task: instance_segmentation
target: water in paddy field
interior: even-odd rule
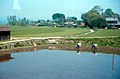
[[[108,54],[100,53],[94,54],[91,52],[81,52],[80,50],[78,54],[76,51],[62,50],[53,50],[43,49],[45,50],[40,50],[28,52],[21,52],[17,53],[9,54],[3,57],[1,55],[0,62],[1,60],[0,67],[0,79],[120,79],[120,55]],[[9,58],[7,59],[5,61],[5,58]]]

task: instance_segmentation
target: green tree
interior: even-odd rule
[[[104,15],[106,17],[113,17],[114,13],[112,10],[112,9],[109,8],[105,10]]]
[[[86,26],[90,27],[91,29],[98,28],[102,28],[106,27],[106,21],[104,17],[101,13],[102,9],[100,7],[96,6],[94,7],[90,10],[87,12],[83,14],[82,13],[81,20],[82,18]]]
[[[76,22],[77,21],[77,17],[73,17],[75,16],[71,17],[67,17],[66,21],[69,22]]]
[[[24,17],[25,18],[21,19],[21,26],[26,26],[27,24],[27,19]]]
[[[114,17],[118,18],[119,22],[120,20],[120,15],[118,13],[114,13]]]
[[[22,18],[16,19],[18,18],[14,15],[12,16],[8,16],[7,19],[9,25],[13,25],[13,26],[17,25],[21,26],[25,26],[29,24],[30,24],[30,20],[26,19],[25,17],[21,19]]]
[[[99,14],[103,12],[103,9],[99,6],[98,5],[94,6],[91,10],[93,12],[95,12]]]
[[[9,25],[11,25],[15,26],[17,24],[17,20],[15,15],[11,16],[8,16],[7,19]]]
[[[70,17],[73,21],[77,21],[77,17],[73,17],[75,16],[71,17]]]
[[[115,13],[111,10],[113,9],[108,8],[108,10],[107,8],[103,14],[104,17],[113,17],[118,18],[119,22],[120,20],[120,15],[117,13]]]
[[[56,13],[52,15],[52,18],[56,23],[60,24],[64,22],[65,20],[65,15],[60,13]]]
[[[98,18],[92,21],[92,26],[93,24],[95,28],[100,28],[98,29],[102,28],[105,28],[107,26],[106,21],[104,18]]]

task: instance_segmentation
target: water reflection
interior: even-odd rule
[[[97,55],[95,54],[98,54],[95,52],[98,52],[111,54],[115,53],[114,54],[120,55],[120,48],[116,48],[104,47],[100,47],[100,46],[96,48],[98,49],[94,48],[90,49],[92,48],[88,46],[83,46],[79,48],[81,49],[77,49],[75,48],[77,47],[73,46],[68,45],[70,46],[60,45],[44,45],[42,46],[38,46],[23,48],[22,48],[7,50],[8,51],[4,50],[2,51],[1,49],[0,54],[6,52],[4,53],[8,52],[6,53],[11,52],[9,54],[16,52],[23,52],[34,51],[43,49],[56,50],[77,50],[78,54],[80,51],[91,52],[92,50],[93,54]]]
[[[114,54],[113,52],[112,61],[112,70],[114,70]]]
[[[90,53],[91,52],[95,55],[97,55],[97,47],[93,46],[92,45],[91,49]],[[82,54],[83,48],[79,47],[80,48],[76,47],[77,54]]]
[[[62,48],[51,46],[53,47],[48,47],[49,49],[45,50],[47,49],[42,50],[36,47],[32,48],[30,52],[29,51],[22,53],[22,52],[15,54],[9,54],[12,52],[0,52],[0,54],[4,53],[4,55],[0,55],[0,62],[6,62],[8,63],[0,63],[0,79],[40,79],[62,79],[106,79],[104,78],[111,79],[120,79],[119,76],[120,68],[120,64],[119,59],[120,61],[120,56],[114,54],[99,54],[98,56],[94,56],[93,52],[94,53],[98,52],[98,50],[92,49],[92,52],[84,52],[82,46],[80,49],[72,50],[73,51],[67,50],[59,50]],[[12,57],[16,58],[11,62],[8,62],[10,60],[14,58]],[[83,54],[81,55],[76,55],[76,50],[77,52],[77,54]],[[67,49],[68,49],[68,47],[64,47]],[[115,61],[115,63],[113,62]],[[91,51],[91,48],[90,49]],[[114,59],[115,57],[115,60]]]
[[[98,55],[97,52],[97,48],[96,47],[92,47],[91,50],[94,55]],[[112,57],[112,70],[114,70],[115,63],[113,62],[115,61],[114,58],[115,60],[114,54],[113,52]],[[82,54],[82,50],[81,52],[80,48],[76,48],[77,54]]]
[[[93,47],[91,49],[93,54],[96,55],[97,55],[97,51],[96,53],[97,49],[95,46],[91,46]]]
[[[119,77],[120,69],[120,64],[119,59],[120,61],[120,56],[119,56],[112,54],[99,54],[98,56],[94,56],[94,54],[89,52],[85,52],[81,54],[83,55],[76,55],[76,51],[62,50],[58,50],[56,49],[54,50],[54,47],[50,47],[49,46],[50,50],[41,50],[29,52],[22,53],[16,54],[12,54],[15,58],[15,60],[11,62],[3,63],[0,64],[0,79],[40,79],[62,79],[106,79],[120,79]],[[77,49],[77,53],[81,53],[82,49],[82,48],[78,50]],[[9,55],[6,57],[11,57],[11,55]],[[112,69],[113,67],[114,71]],[[51,50],[52,48],[53,50]],[[115,63],[113,62],[115,61]],[[14,65],[15,63],[15,67]],[[115,70],[114,68],[115,66]],[[115,60],[114,59],[115,57]]]
[[[4,55],[0,55],[0,63],[5,62],[7,62],[11,60],[11,59],[15,59],[12,57],[11,58],[11,54],[6,54]]]
[[[57,49],[62,50],[68,50],[71,48],[69,47],[63,47],[51,46],[47,46],[49,47],[40,48],[42,47],[38,48],[40,47],[34,47],[20,50],[15,51],[17,50],[13,51],[9,52],[11,51],[1,52],[0,53],[0,63],[4,62],[8,62],[13,59],[14,59],[11,55],[12,53],[17,52],[23,52],[27,51],[25,52],[30,51],[34,51],[44,49],[55,50],[59,50]],[[115,66],[113,65],[115,65],[114,60],[115,62],[114,58],[115,59],[114,55],[115,55],[113,52],[111,59],[112,57],[111,65],[112,63],[112,69],[113,71]],[[80,48],[76,48],[77,55],[78,54],[82,54],[84,49],[82,47]],[[91,47],[91,52],[95,55],[97,55],[97,48]],[[84,50],[84,52],[85,52],[85,51]]]
[[[82,54],[82,50],[81,52],[80,48],[76,47],[77,53],[78,54]]]
[[[82,51],[87,52],[91,52],[95,55],[97,55],[97,52],[111,54],[113,54],[112,61],[112,69],[114,69],[114,54],[117,55],[115,54],[119,55],[120,51],[120,50],[118,47],[117,49],[115,48],[101,47],[96,47],[98,48],[92,47],[87,47],[83,46],[79,48],[74,47],[76,46],[72,46],[58,45],[47,45],[43,46],[38,46],[23,48],[21,48],[9,50],[2,50],[4,51],[0,50],[0,59],[1,61],[0,62],[2,62],[4,58],[4,61],[6,58],[6,62],[8,58],[8,61],[14,58],[11,57],[11,55],[12,53],[23,52],[33,51],[45,49],[54,50],[68,50],[75,51],[73,50],[77,51],[77,54],[81,54],[84,52]],[[3,56],[7,55],[6,56],[6,57]]]

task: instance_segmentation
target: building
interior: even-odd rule
[[[10,32],[11,32],[9,28],[5,27],[0,27],[0,40],[10,40]]]
[[[80,26],[76,23],[74,22],[65,22],[64,25],[70,27],[78,27]]]
[[[120,28],[120,21],[119,23],[118,18],[108,17],[106,19],[108,26],[108,28]]]

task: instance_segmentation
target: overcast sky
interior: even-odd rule
[[[52,19],[52,15],[55,13],[61,13],[65,14],[66,18],[68,16],[74,16],[78,18],[79,20],[81,14],[86,12],[92,8],[94,7],[92,6],[99,5],[104,9],[110,8],[115,12],[120,14],[120,8],[119,3],[120,5],[120,0],[0,0],[0,16],[5,16],[16,15],[18,17],[25,17],[32,20],[45,19],[45,20],[50,19]]]

